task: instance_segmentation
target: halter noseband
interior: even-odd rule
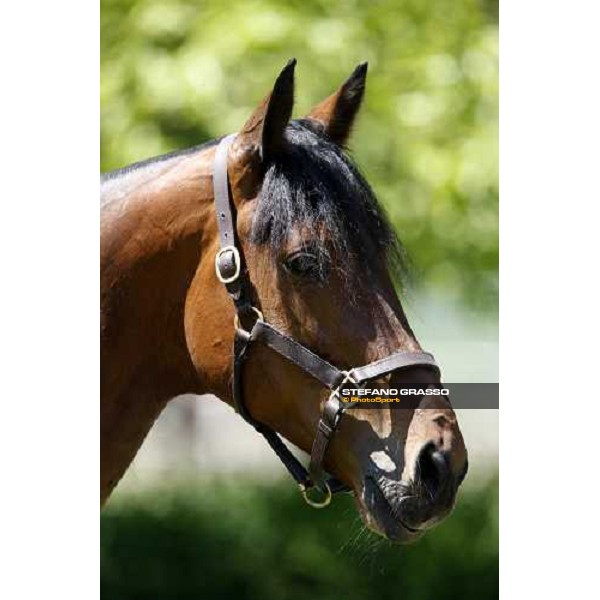
[[[346,409],[354,407],[353,403],[345,403],[340,400],[340,392],[348,383],[355,387],[362,382],[402,369],[416,366],[432,368],[440,373],[432,354],[420,352],[397,352],[361,367],[343,371],[332,365],[292,338],[279,331],[265,321],[262,314],[251,302],[251,285],[245,264],[236,245],[236,238],[229,191],[227,164],[228,149],[236,136],[231,135],[221,140],[217,148],[213,165],[214,199],[220,238],[220,248],[215,257],[216,276],[225,286],[235,305],[233,377],[232,394],[235,407],[242,417],[262,434],[297,483],[306,502],[313,507],[320,508],[328,505],[333,493],[350,490],[343,483],[334,478],[326,479],[323,463],[328,446]],[[308,471],[296,458],[273,429],[253,419],[244,404],[242,380],[244,363],[250,346],[254,342],[259,342],[273,350],[317,380],[332,392],[324,404],[312,447]],[[313,488],[319,489],[324,495],[323,499],[315,500],[308,495]],[[255,321],[248,331],[240,324],[251,320]]]

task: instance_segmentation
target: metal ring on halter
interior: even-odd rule
[[[348,371],[342,371],[344,378],[340,384],[339,384],[338,388],[341,388],[344,384],[345,383],[350,382],[354,384],[358,384],[359,382],[353,378],[353,369],[352,369]]]
[[[299,488],[302,496],[306,503],[312,507],[318,509],[324,508],[330,504],[332,497],[332,492],[330,487],[326,480],[322,483],[326,490],[322,490],[319,486],[312,486],[308,487],[302,483],[299,484]],[[325,494],[324,498],[320,501],[318,500],[314,500],[309,496],[309,492],[314,489],[318,489]]]
[[[262,321],[264,322],[264,318],[263,314],[260,310],[253,306],[249,308],[256,314],[257,318],[257,320]],[[245,331],[240,326],[240,322],[238,313],[236,313],[234,317],[234,326],[235,330],[240,330]]]
[[[217,277],[221,283],[226,284],[232,283],[238,279],[241,269],[241,259],[239,251],[234,245],[223,246],[216,254],[215,259],[215,268]],[[222,275],[220,269],[220,265],[219,263],[221,256],[227,252],[231,252],[233,256],[235,267],[234,274],[228,277]]]

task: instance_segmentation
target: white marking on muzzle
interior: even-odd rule
[[[389,473],[394,471],[397,467],[395,463],[389,455],[384,451],[375,451],[370,454],[370,458],[375,464],[378,468],[384,471]]]

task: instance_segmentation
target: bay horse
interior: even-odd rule
[[[467,452],[454,412],[445,396],[419,396],[403,409],[340,407],[340,387],[365,380],[393,387],[409,384],[439,387],[441,374],[431,355],[424,353],[408,323],[394,286],[402,248],[367,182],[344,150],[364,95],[367,65],[361,63],[346,82],[302,119],[292,120],[295,59],[281,71],[273,88],[236,135],[182,151],[150,159],[102,176],[101,190],[101,505],[105,502],[131,462],[157,417],[173,397],[186,393],[214,395],[234,407],[264,435],[300,486],[308,503],[319,507],[327,504],[335,487],[353,492],[361,518],[369,528],[394,541],[410,542],[450,513],[467,468]],[[279,434],[311,455],[310,470],[304,469],[279,438]],[[322,502],[307,493],[312,488],[325,494]],[[327,481],[325,471],[336,477]]]

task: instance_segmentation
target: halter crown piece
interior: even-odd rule
[[[264,437],[298,485],[305,501],[316,509],[329,505],[333,493],[350,490],[345,484],[334,478],[327,478],[323,463],[328,446],[346,409],[353,408],[354,404],[341,402],[340,397],[341,390],[350,383],[354,387],[361,383],[401,369],[418,366],[431,368],[440,373],[432,354],[420,352],[396,352],[364,366],[345,371],[339,369],[317,355],[294,339],[279,331],[266,322],[260,310],[251,304],[251,285],[247,270],[236,244],[236,236],[229,190],[227,163],[228,149],[235,138],[235,134],[222,139],[217,148],[213,165],[214,199],[220,238],[220,248],[215,257],[216,277],[223,283],[235,306],[232,396],[236,410]],[[292,453],[273,429],[253,419],[244,403],[242,382],[244,365],[250,345],[255,342],[267,346],[314,378],[331,391],[328,399],[324,404],[312,447],[309,466],[307,470]],[[246,330],[241,324],[253,321],[252,327]],[[314,490],[320,491],[320,497],[314,498]]]

